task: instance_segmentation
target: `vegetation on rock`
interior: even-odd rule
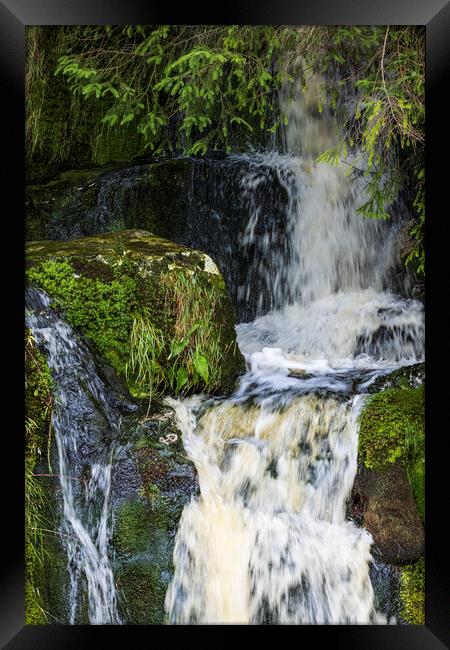
[[[408,624],[421,625],[425,624],[425,564],[423,558],[413,564],[406,566],[402,571],[400,579],[400,596],[403,607],[402,615]]]
[[[48,614],[45,608],[43,596],[39,588],[46,553],[44,541],[45,530],[48,526],[46,515],[46,494],[39,477],[35,477],[36,465],[41,457],[46,457],[49,449],[52,400],[52,381],[50,372],[44,357],[37,347],[31,333],[26,331],[25,362],[26,371],[25,382],[25,546],[26,579],[25,584],[26,624],[39,624],[48,622]]]
[[[223,280],[215,267],[212,272],[205,271],[206,255],[186,249],[141,231],[131,231],[118,236],[111,235],[64,243],[31,244],[28,249],[30,266],[26,276],[50,295],[72,325],[76,326],[113,368],[126,378],[132,394],[137,397],[146,397],[166,391],[177,394],[193,391],[224,392],[230,391],[239,372],[243,367],[243,360],[236,346],[232,311]]]
[[[424,384],[416,388],[404,387],[390,388],[369,397],[360,417],[359,445],[359,458],[368,469],[382,469],[399,459],[405,466],[416,503],[422,518],[425,518],[424,489],[424,471],[425,463],[424,459],[425,441],[424,418],[424,399],[425,395]]]

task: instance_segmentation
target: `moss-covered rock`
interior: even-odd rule
[[[174,241],[182,241],[186,226],[185,203],[192,161],[185,158],[132,165],[108,165],[98,168],[63,172],[46,184],[26,187],[26,239],[30,241],[44,239],[55,239],[68,240],[96,234],[134,228],[144,229]]]
[[[410,444],[424,438],[424,385],[417,388],[389,388],[370,397],[367,402],[361,415],[359,437],[359,453],[361,461],[369,468],[380,469],[406,455]]]
[[[390,380],[389,387],[371,396],[367,401],[361,415],[359,437],[359,460],[369,469],[380,470],[387,469],[391,463],[399,461],[403,464],[418,508],[423,522],[425,518],[425,460],[424,456],[425,448],[425,388],[424,383],[415,388],[411,388],[411,383],[423,369],[414,372],[401,369]]]
[[[144,396],[156,391],[183,392],[204,390],[217,393],[232,392],[237,376],[244,370],[244,360],[236,345],[233,313],[223,279],[213,261],[202,252],[181,246],[145,231],[130,230],[71,241],[41,241],[28,243],[26,250],[27,278],[49,294],[68,319],[122,377],[126,377],[129,387],[136,396]]]
[[[379,377],[371,384],[367,388],[367,392],[374,393],[387,389],[394,388],[416,388],[424,384],[425,378],[425,363],[421,362],[400,368],[387,375]]]

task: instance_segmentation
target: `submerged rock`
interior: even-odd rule
[[[359,514],[359,521],[371,534],[373,538],[372,554],[377,562],[397,564],[403,564],[414,561],[421,557],[424,551],[424,529],[407,478],[406,473],[401,464],[397,462],[382,470],[369,470],[360,465],[352,491],[350,509],[350,516],[354,508]]]
[[[212,259],[202,252],[179,245],[143,230],[130,230],[69,241],[40,241],[28,243],[26,249],[27,275],[29,280],[48,293],[67,318],[122,377],[126,377],[128,386],[136,396],[144,396],[156,388],[173,392],[192,390],[224,394],[232,391],[237,377],[245,369],[245,362],[236,344],[233,312],[223,279]],[[151,377],[149,367],[155,371]]]

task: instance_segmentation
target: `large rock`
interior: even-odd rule
[[[403,466],[397,462],[382,470],[369,470],[360,464],[352,491],[349,515],[364,526],[371,534],[373,538],[372,553],[376,561],[391,564],[403,564],[414,561],[421,557],[424,551],[424,529]]]
[[[167,161],[126,165],[105,166],[92,169],[74,170],[63,172],[46,184],[26,186],[26,240],[53,239],[67,240],[129,228],[141,228],[175,241],[182,241],[185,228],[185,200],[192,163],[188,158]]]
[[[233,312],[223,279],[212,259],[200,251],[178,245],[142,230],[129,230],[70,241],[40,241],[28,243],[26,249],[27,274],[29,279],[49,294],[65,316],[121,376],[125,377],[135,396],[143,397],[156,387],[167,392],[194,390],[223,394],[233,391],[237,377],[245,368],[244,360],[236,344]],[[155,369],[155,381],[138,379],[139,369],[136,365],[128,372],[132,345],[130,337],[137,322],[147,328],[135,345],[135,351],[147,339],[140,369],[146,373],[151,363]],[[176,376],[180,367],[188,373],[188,380],[182,385],[183,376]],[[175,354],[173,350],[174,344],[185,348]]]

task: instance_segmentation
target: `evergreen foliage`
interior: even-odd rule
[[[131,128],[140,137],[144,147],[156,156],[176,154],[201,155],[218,148],[228,151],[263,145],[288,120],[279,107],[278,94],[281,89],[288,94],[300,84],[305,89],[312,78],[322,80],[317,110],[338,111],[344,128],[341,140],[333,149],[322,153],[318,160],[333,164],[348,153],[361,154],[361,160],[355,160],[353,171],[362,168],[367,177],[368,200],[358,208],[363,217],[387,219],[401,188],[411,188],[409,202],[415,217],[409,231],[410,242],[405,260],[420,274],[424,273],[423,231],[424,223],[424,28],[412,26],[247,26],[227,25],[185,26],[172,25],[97,26],[27,27],[27,149],[29,158],[39,148],[55,159],[61,159],[75,133],[82,111],[98,111],[98,121],[92,153],[94,161],[102,141],[126,128],[127,138]],[[45,118],[45,98],[61,76],[72,90],[69,114],[63,113],[64,125],[58,130]]]

